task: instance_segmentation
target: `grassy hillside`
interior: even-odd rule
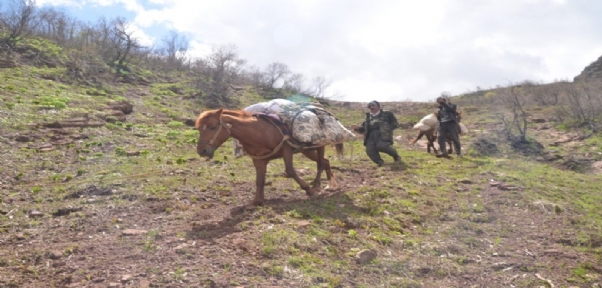
[[[383,108],[395,111],[403,128],[396,131],[397,147],[405,166],[376,168],[365,155],[360,138],[346,143],[345,159],[337,160],[332,149],[326,150],[342,188],[338,191],[326,191],[320,199],[310,201],[292,179],[283,177],[283,161],[274,161],[268,166],[267,205],[250,210],[240,208],[253,197],[255,175],[249,158],[234,159],[230,141],[220,148],[212,161],[200,160],[194,149],[198,132],[188,125],[204,107],[202,100],[189,97],[191,77],[175,73],[167,78],[139,68],[136,78],[153,81],[128,81],[108,75],[100,85],[71,84],[63,79],[68,68],[23,65],[0,70],[0,199],[0,287],[454,287],[599,287],[602,282],[602,179],[582,166],[582,157],[599,161],[602,150],[599,134],[582,141],[559,141],[571,135],[562,125],[545,118],[545,110],[529,107],[533,143],[516,148],[497,133],[501,125],[492,114],[491,106],[463,104],[464,120],[471,132],[461,138],[467,157],[441,160],[426,153],[423,142],[411,147],[406,144],[416,133],[410,127],[433,108],[431,103],[383,103]],[[326,106],[347,126],[363,121],[364,104],[329,101]],[[254,86],[238,88],[232,95],[241,107],[263,100]],[[295,167],[305,180],[313,179],[314,163],[296,154]],[[481,143],[489,143],[494,148],[484,151]],[[68,57],[65,51],[53,57]]]

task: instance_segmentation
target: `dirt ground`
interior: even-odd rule
[[[0,286],[5,287],[330,287],[328,279],[308,279],[290,267],[275,275],[270,270],[270,258],[261,253],[261,235],[264,231],[287,225],[302,234],[314,224],[312,219],[295,220],[285,215],[301,206],[312,206],[321,201],[336,202],[336,207],[355,206],[354,201],[345,192],[363,186],[379,185],[382,171],[370,168],[338,168],[337,173],[344,188],[337,192],[326,193],[319,199],[310,202],[297,187],[268,186],[268,189],[293,189],[292,193],[268,193],[266,206],[249,210],[220,198],[219,192],[207,191],[200,193],[193,187],[182,185],[173,191],[176,196],[168,200],[145,196],[141,191],[125,191],[118,186],[99,187],[90,185],[62,200],[54,212],[23,211],[28,219],[37,220],[35,228],[11,228],[0,236]],[[340,287],[367,287],[369,282],[378,287],[599,287],[600,259],[576,250],[571,233],[580,233],[565,224],[573,220],[569,213],[559,213],[546,203],[525,203],[520,195],[521,187],[507,186],[496,183],[483,185],[471,180],[459,186],[448,203],[427,203],[421,214],[423,219],[407,225],[407,233],[411,235],[420,226],[429,227],[430,233],[415,232],[421,235],[419,243],[409,244],[403,241],[374,248],[378,261],[369,263],[354,262],[340,272]],[[466,202],[468,187],[479,186],[482,208],[468,219],[459,217],[459,205]],[[239,204],[252,199],[253,183],[240,181],[224,184],[232,186],[231,195]],[[5,199],[2,213],[9,218],[30,199],[18,196]],[[565,267],[577,267],[583,263],[598,263],[587,268],[591,280],[572,283],[573,276]],[[314,246],[337,245],[335,240],[331,242],[314,242]],[[272,180],[277,179],[290,183],[281,176],[271,175]],[[344,234],[347,228],[333,232]],[[337,247],[343,251],[354,247]]]

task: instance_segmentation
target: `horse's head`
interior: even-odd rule
[[[213,110],[202,112],[197,119],[195,125],[196,129],[199,130],[199,138],[197,142],[197,153],[202,157],[213,158],[216,149],[222,145],[230,136],[230,130],[231,124],[223,122],[222,118],[223,108],[218,110]]]

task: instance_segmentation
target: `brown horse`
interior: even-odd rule
[[[431,127],[431,129],[424,131],[420,131],[416,138],[412,139],[409,143],[411,146],[424,136],[426,136],[427,140],[427,153],[431,153],[431,147],[436,155],[438,152],[434,145],[437,139],[437,134],[438,130],[437,127]],[[453,148],[451,136],[447,135],[446,140],[448,147],[448,154],[453,153]],[[462,118],[461,111],[457,111],[457,120],[459,124]],[[458,134],[461,134],[461,130],[458,124]],[[438,112],[433,113],[437,118]]]
[[[304,155],[317,163],[317,174],[311,186],[298,176],[293,166],[293,157],[294,149],[288,141],[288,135],[284,136],[278,127],[266,120],[253,116],[245,111],[235,110],[227,110],[221,109],[202,112],[196,120],[195,127],[200,133],[197,145],[197,152],[201,157],[212,158],[215,152],[228,138],[232,137],[240,141],[246,152],[252,159],[256,172],[256,191],[254,199],[249,206],[262,205],[264,201],[264,188],[268,162],[274,159],[283,158],[285,164],[286,174],[294,179],[306,193],[311,200],[319,195],[321,174],[325,169],[330,188],[336,189],[338,184],[331,170],[329,161],[324,156],[326,151],[324,146],[300,150]],[[337,152],[342,151],[343,144],[337,144]]]

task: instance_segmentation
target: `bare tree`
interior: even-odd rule
[[[514,133],[515,129],[518,133],[518,142],[527,143],[528,115],[525,111],[528,99],[527,95],[528,93],[528,87],[523,87],[520,85],[511,85],[506,89],[504,89],[500,95],[500,99],[501,103],[506,110],[510,112],[509,118],[504,111],[500,111],[499,115],[500,119],[504,125],[507,136],[514,140],[517,137]]]
[[[127,21],[123,18],[118,18],[114,19],[111,36],[112,35],[113,46],[115,54],[114,60],[120,68],[125,68],[126,66],[127,60],[133,50],[138,49],[143,47],[138,43],[138,39],[134,37]]]
[[[252,66],[247,68],[243,73],[242,77],[250,84],[256,87],[260,87],[265,85],[266,82],[267,84],[266,76],[259,68],[255,66]]]
[[[162,40],[164,45],[163,48],[166,54],[168,63],[175,67],[180,68],[184,64],[183,61],[185,58],[185,54],[188,50],[189,40],[183,35],[178,34],[176,31],[170,31]]]
[[[274,85],[280,80],[284,80],[291,72],[286,64],[278,62],[274,62],[274,63],[269,64],[265,72],[265,78],[266,82],[265,84],[267,88],[274,88]]]
[[[284,89],[294,93],[305,93],[304,87],[305,83],[305,79],[303,75],[299,73],[292,73],[294,74],[290,74],[284,79],[284,83],[282,87]]]
[[[37,28],[37,34],[46,38],[51,39],[64,46],[76,37],[78,32],[84,29],[81,23],[62,12],[58,11],[51,7],[47,7],[45,8],[41,8],[38,13],[39,20],[39,24]]]
[[[600,112],[602,108],[602,81],[584,81],[571,85],[564,85],[562,103],[556,107],[556,114],[566,118],[563,120],[575,128],[581,128],[586,127],[590,131],[579,138],[583,139],[587,138],[597,131],[597,128],[602,120],[602,116]]]
[[[15,45],[21,38],[29,36],[33,31],[37,25],[36,5],[35,0],[11,0],[11,4],[5,11],[4,9],[0,10],[0,30],[6,30],[6,35],[2,37],[1,42],[11,48],[14,48]]]
[[[552,106],[558,104],[560,95],[562,90],[560,83],[550,83],[552,84],[541,85],[535,88],[533,92],[532,98],[534,103],[540,106]]]
[[[245,65],[245,60],[239,58],[237,48],[233,45],[223,45],[214,47],[212,52],[201,64],[207,69],[200,72],[209,75],[211,87],[208,97],[207,105],[215,106],[231,104],[232,100],[228,96],[228,91],[230,84],[236,83]]]
[[[310,90],[310,94],[314,97],[318,99],[326,99],[325,90],[332,84],[332,80],[330,80],[322,76],[317,76],[319,77],[314,77],[312,80],[312,84]]]

